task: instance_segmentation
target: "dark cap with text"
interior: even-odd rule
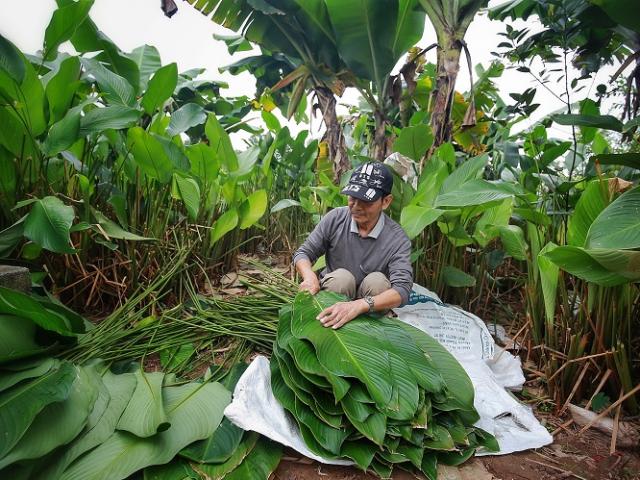
[[[387,166],[379,162],[368,162],[356,168],[352,174],[348,183],[341,193],[369,202],[376,200],[391,193],[393,185],[393,177],[391,172]]]

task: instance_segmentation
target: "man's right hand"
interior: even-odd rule
[[[307,291],[314,295],[320,291],[320,284],[317,278],[314,273],[313,277],[307,278],[302,281],[299,286],[299,291]]]

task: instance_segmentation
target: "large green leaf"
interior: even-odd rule
[[[100,133],[108,129],[114,129],[118,130],[130,127],[136,124],[142,113],[142,112],[134,108],[120,105],[113,105],[102,108],[95,108],[86,113],[81,119],[80,134],[85,135]]]
[[[480,246],[484,247],[488,245],[499,233],[496,227],[508,225],[513,209],[513,200],[509,198],[486,210],[475,224],[473,236]]]
[[[34,323],[25,318],[11,315],[0,315],[0,364],[13,360],[28,357],[42,351],[43,347],[37,344],[35,340],[36,327]],[[2,384],[1,375],[0,376],[0,385]]]
[[[94,0],[79,0],[76,2],[72,2],[55,10],[45,32],[44,43],[44,57],[46,61],[56,57],[58,47],[64,42],[70,40],[76,29],[86,18],[93,4]]]
[[[65,400],[69,395],[76,376],[76,370],[69,362],[63,362],[40,377],[28,382],[22,383],[0,394],[0,436],[3,440],[0,444],[0,459],[4,457],[18,442],[23,436],[38,414],[49,404]]]
[[[238,213],[236,209],[232,208],[223,214],[217,219],[213,225],[211,232],[211,242],[214,243],[216,242],[226,234],[234,229],[238,224]]]
[[[588,250],[583,248],[570,246],[561,246],[543,254],[560,268],[586,281],[605,286],[615,286],[640,280],[640,252],[636,251],[605,249],[594,249]]]
[[[608,185],[606,181],[592,180],[587,186],[577,203],[574,211],[569,218],[567,230],[567,243],[573,246],[584,247],[589,229],[597,217],[606,207],[609,203]]]
[[[94,59],[83,58],[82,63],[89,73],[96,79],[101,91],[110,104],[114,104],[132,107],[135,103],[135,92],[133,87],[126,79],[103,66],[98,60]]]
[[[175,459],[165,465],[161,465],[145,468],[143,475],[143,480],[201,480],[202,477],[197,473],[195,471],[187,461],[179,459]]]
[[[527,257],[528,246],[524,237],[524,233],[520,227],[516,225],[504,225],[496,227],[499,233],[502,241],[502,244],[506,252],[516,260],[525,260]]]
[[[222,463],[228,461],[232,456],[240,444],[244,433],[242,429],[233,424],[229,419],[225,417],[218,428],[208,439],[199,441],[192,444],[181,451],[179,455],[199,463]]]
[[[116,375],[107,370],[102,378],[103,384],[106,391],[106,409],[101,405],[105,402],[104,392],[102,397],[99,396],[94,409],[89,416],[85,430],[54,459],[35,477],[39,480],[47,480],[53,478],[59,478],[64,470],[81,455],[106,441],[114,432],[119,419],[130,400],[136,385],[135,376],[131,373]]]
[[[280,462],[282,455],[282,445],[269,440],[265,437],[261,437],[253,449],[238,467],[224,477],[227,480],[259,480],[268,479],[275,470]]]
[[[205,127],[205,132],[214,153],[221,162],[226,168],[228,172],[233,172],[237,170],[239,166],[238,158],[232,146],[229,136],[220,123],[214,114],[209,114]]]
[[[197,182],[192,177],[179,173],[175,173],[173,176],[172,191],[172,197],[181,200],[184,204],[191,220],[194,222],[198,215],[200,207],[200,189]]]
[[[640,187],[636,187],[624,193],[603,210],[593,222],[588,232],[585,244],[590,249],[602,248],[607,249],[631,249],[640,248]]]
[[[506,198],[513,197],[513,193],[501,187],[499,184],[491,183],[485,180],[478,179],[471,180],[461,185],[456,189],[439,194],[434,203],[434,206],[439,207],[445,206],[460,207],[480,205],[499,200],[502,200]]]
[[[472,424],[479,420],[479,416],[475,410],[474,405],[474,387],[469,377],[464,369],[451,353],[436,340],[418,329],[400,321],[399,324],[413,340],[437,366],[447,386],[447,395],[446,404],[449,409],[457,409],[464,413],[467,422]]]
[[[97,210],[92,209],[92,213],[94,216],[96,221],[100,226],[99,231],[107,235],[111,239],[117,239],[133,241],[147,241],[156,240],[153,238],[140,236],[124,229],[114,222],[107,218],[104,214]]]
[[[21,53],[14,44],[7,40],[4,36],[0,35],[0,71],[4,72],[15,82],[19,84],[24,80],[25,72],[25,67]]]
[[[569,114],[557,114],[552,116],[553,121],[562,125],[572,125],[584,127],[593,127],[620,132],[622,131],[623,124],[617,118],[610,115],[591,115]]]
[[[18,52],[23,62],[24,70],[24,75],[21,82],[17,82],[8,75],[4,70],[0,70],[0,90],[3,94],[4,103],[11,102],[12,106],[11,111],[7,108],[0,108],[0,112],[4,112],[17,119],[28,135],[27,140],[31,140],[44,132],[47,125],[44,114],[45,100],[44,88],[38,74],[32,64],[28,61]],[[3,129],[7,128],[7,118],[0,117],[2,121]],[[24,141],[20,136],[17,140],[20,145]],[[28,148],[28,145],[21,145],[21,149]],[[18,155],[23,156],[25,151],[20,151]],[[8,149],[13,150],[8,145]]]
[[[443,182],[439,193],[442,195],[459,189],[461,185],[472,180],[480,178],[484,168],[489,161],[489,157],[486,155],[481,155],[466,161],[458,166]]]
[[[167,132],[168,136],[174,136],[184,132],[190,128],[203,123],[207,120],[206,112],[202,106],[194,103],[187,103],[171,114],[171,118]]]
[[[164,378],[164,374],[160,372],[146,373],[139,369],[134,373],[137,381],[135,390],[132,397],[125,410],[122,414],[117,425],[118,430],[130,432],[139,437],[150,437],[159,432],[167,430],[171,425],[168,423],[163,404],[162,391],[162,386]]]
[[[608,154],[597,154],[591,158],[597,160],[600,164],[605,165],[617,165],[626,166],[633,169],[640,170],[640,153],[628,152],[630,153]]]
[[[75,333],[80,333],[76,320],[67,315],[65,311],[55,308],[48,308],[40,302],[31,296],[21,292],[3,287],[0,287],[0,314],[5,314],[23,318],[31,321],[46,330],[52,331],[65,336],[75,336]]]
[[[590,0],[591,3],[597,5],[605,11],[607,15],[617,23],[633,30],[637,33],[640,32],[640,21],[637,17],[637,4],[632,0]]]
[[[66,400],[50,403],[40,412],[21,439],[5,457],[0,460],[0,469],[21,460],[38,458],[48,453],[58,446],[66,444],[75,438],[83,428],[97,398],[100,380],[91,369],[80,367],[74,367],[75,380]]]
[[[371,0],[326,0],[325,2],[338,47],[339,55],[356,75],[373,82],[381,93],[386,80],[400,57],[421,38],[424,25],[424,13],[417,10],[415,1],[404,2]]]
[[[24,367],[16,370],[3,370],[0,374],[0,392],[1,392],[19,383],[24,380],[39,377],[45,374],[55,366],[59,364],[59,361],[51,358],[46,358],[44,359],[37,359],[35,362],[32,360],[24,362],[12,362],[11,366],[15,367],[19,366]]]
[[[195,470],[208,479],[213,480],[220,480],[224,479],[226,475],[235,470],[250,453],[254,448],[260,436],[257,432],[247,432],[243,439],[227,461],[217,464],[192,464]]]
[[[45,93],[49,108],[49,123],[51,124],[60,121],[65,115],[72,103],[75,94],[80,84],[79,80],[81,69],[80,62],[78,57],[69,57],[62,61],[57,72],[47,83],[45,89]]]
[[[51,126],[47,137],[43,145],[43,150],[47,156],[54,156],[72,146],[79,137],[81,121],[80,111],[77,107],[67,113],[61,120]]]
[[[426,227],[438,219],[444,212],[444,210],[434,208],[417,206],[418,205],[408,205],[402,209],[400,222],[408,237],[412,239],[419,235]]]
[[[136,64],[140,73],[140,80],[139,91],[145,91],[150,77],[155,72],[162,66],[161,59],[158,51],[154,46],[144,45],[133,50],[129,56]]]
[[[433,142],[433,137],[430,126],[423,124],[419,125],[406,127],[401,130],[400,134],[395,141],[393,145],[393,151],[398,152],[412,159],[418,163],[431,146]]]
[[[75,214],[73,208],[64,204],[58,197],[48,196],[34,201],[32,207],[24,222],[24,235],[37,244],[48,250],[58,253],[73,253],[76,251],[71,247],[70,236],[70,230]]]
[[[247,229],[253,225],[263,216],[266,211],[268,202],[267,194],[265,190],[261,189],[254,192],[250,195],[247,198],[239,207],[239,229]]]
[[[470,287],[475,286],[476,282],[476,278],[459,269],[455,267],[447,265],[448,266],[444,266],[442,271],[445,284],[446,284],[452,287]]]
[[[164,387],[163,392],[168,417],[171,428],[148,438],[138,438],[126,432],[117,431],[103,443],[74,462],[61,476],[59,480],[94,480],[108,478],[112,480],[124,479],[135,472],[149,466],[167,463],[183,448],[197,440],[209,438],[218,426],[223,416],[223,411],[230,400],[230,393],[218,383],[198,384],[191,383],[183,386]]]
[[[545,313],[547,321],[550,325],[554,322],[557,297],[557,287],[559,279],[559,267],[554,264],[551,259],[546,256],[547,252],[550,252],[559,246],[551,242],[541,249],[537,257],[537,263],[540,274],[540,281],[542,289],[545,307]]]
[[[171,95],[176,87],[178,78],[177,66],[174,62],[157,70],[149,82],[148,87],[140,103],[148,114],[153,114]]]
[[[144,173],[162,183],[169,183],[173,170],[173,166],[160,141],[140,127],[133,127],[128,130],[127,143],[132,153],[137,164]]]

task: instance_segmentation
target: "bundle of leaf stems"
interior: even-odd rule
[[[283,275],[256,262],[251,262],[260,272],[259,276],[243,277],[241,281],[247,288],[247,294],[223,298],[207,297],[197,293],[197,289],[189,275],[184,283],[188,299],[176,306],[162,311],[160,302],[168,293],[165,288],[174,276],[184,274],[189,269],[181,255],[146,288],[80,338],[78,344],[64,353],[64,357],[80,363],[96,358],[113,361],[142,359],[152,354],[171,350],[187,344],[193,344],[198,351],[212,350],[233,340],[243,340],[237,343],[238,348],[248,345],[255,349],[270,351],[277,332],[278,314],[280,308],[291,301],[297,289],[296,285]],[[159,312],[156,316],[150,312]]]

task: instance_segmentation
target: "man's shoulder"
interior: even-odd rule
[[[397,222],[392,219],[385,213],[385,228],[393,238],[395,238],[399,240],[403,240],[410,241],[404,229]]]

